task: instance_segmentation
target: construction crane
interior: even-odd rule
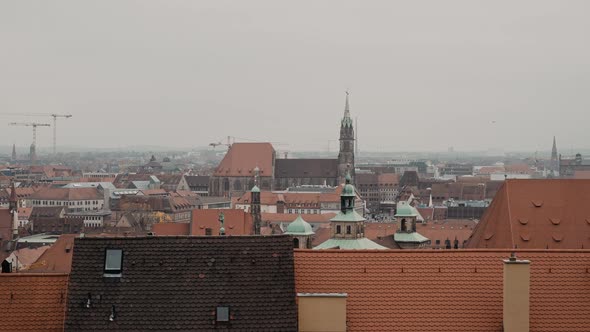
[[[210,143],[209,146],[212,146],[214,151],[217,146],[224,145],[228,147],[228,149],[230,148],[232,143],[231,142],[231,136],[227,136],[227,143],[222,143],[221,141],[215,142]],[[235,139],[234,137],[234,141],[235,143]]]
[[[44,126],[48,127],[51,126],[50,124],[42,123],[26,122],[28,123],[15,122],[11,122],[13,123],[9,123],[9,125],[14,126],[32,126],[33,128],[33,143],[36,147],[36,131],[38,126]]]
[[[56,141],[57,131],[56,133],[57,127],[57,118],[70,118],[73,116],[70,114],[65,114],[45,113],[1,113],[2,115],[21,116],[49,116],[53,117],[53,154],[56,154]]]

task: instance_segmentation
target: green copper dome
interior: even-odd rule
[[[413,207],[406,202],[404,201],[403,201],[398,204],[397,209],[395,216],[396,217],[416,217],[417,215],[414,210]]]
[[[256,186],[252,187],[251,192],[260,192],[260,191],[259,187],[255,185]]]
[[[314,234],[314,233],[310,224],[308,223],[299,215],[295,220],[288,225],[287,230],[284,234],[297,235],[310,235]]]
[[[345,178],[346,184],[345,184],[341,194],[341,196],[352,197],[352,196],[356,196],[355,193],[355,189],[353,185],[351,183],[351,177],[349,173],[347,173]]]

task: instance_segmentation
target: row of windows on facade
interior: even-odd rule
[[[358,186],[361,188],[371,187],[380,188],[381,190],[385,190],[392,191],[396,189],[391,188],[389,187],[397,186],[397,184],[359,184]]]
[[[174,215],[174,219],[176,220],[180,220],[189,219],[191,213],[189,212],[184,212],[182,213],[177,213]]]
[[[320,213],[318,209],[288,209],[288,214],[318,214]]]
[[[117,278],[122,276],[123,268],[123,253],[122,249],[106,249],[105,254],[104,273],[103,277],[113,277]],[[230,321],[230,307],[226,305],[220,305],[215,308],[216,317],[215,320],[219,323],[226,323]],[[113,306],[111,315],[110,320],[112,321],[116,319],[116,311],[114,306]],[[86,303],[86,307],[90,308],[92,304],[90,294]]]
[[[88,200],[84,201],[68,201],[38,200],[34,200],[31,202],[35,205],[47,205],[54,206],[52,205],[59,206],[66,206],[85,205],[98,205],[99,201],[96,200],[92,201]]]

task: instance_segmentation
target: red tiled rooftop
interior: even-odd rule
[[[74,250],[74,240],[77,235],[75,234],[62,234],[55,243],[40,256],[25,272],[46,273],[68,273],[71,271],[73,248]]]
[[[5,331],[63,331],[67,294],[68,274],[26,274],[4,273],[0,276],[0,299],[1,317],[0,330]]]
[[[296,291],[303,293],[347,293],[347,317],[348,331],[391,331],[412,332],[433,331],[502,332],[503,260],[510,256],[511,250],[381,250],[377,251],[309,250],[295,250]],[[518,258],[531,260],[530,309],[530,332],[574,332],[588,331],[588,314],[590,310],[590,293],[588,267],[590,263],[590,250],[520,250],[515,252]]]
[[[562,179],[537,179],[515,180],[510,179],[505,182],[484,214],[468,243],[469,248],[508,248],[567,249],[590,248],[590,238],[588,234],[590,227],[590,180]]]
[[[159,236],[166,236],[171,235],[169,236],[182,235],[190,235],[190,223],[184,223],[168,222],[166,223],[157,223],[152,226],[152,232]]]
[[[253,170],[257,167],[260,169],[260,176],[267,177],[272,176],[273,170],[273,155],[275,152],[273,146],[269,143],[234,143],[228,151],[214,173],[214,176],[247,177],[252,177],[254,174]]]
[[[224,226],[226,235],[249,235],[253,233],[252,225],[252,218],[250,214],[240,209],[193,209],[191,228],[191,235],[206,235],[206,229],[210,227],[213,235],[218,235],[221,224],[218,220],[220,211],[224,213]]]

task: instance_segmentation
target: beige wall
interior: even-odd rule
[[[308,296],[303,295],[298,295],[299,326],[299,331],[304,332],[333,332],[346,331],[346,296],[341,294],[332,296],[328,294],[320,296],[314,295]]]
[[[529,314],[530,298],[529,294],[530,282],[530,265],[528,261],[514,261],[506,260],[504,263],[504,276],[503,299],[503,323],[505,332],[529,332]]]

